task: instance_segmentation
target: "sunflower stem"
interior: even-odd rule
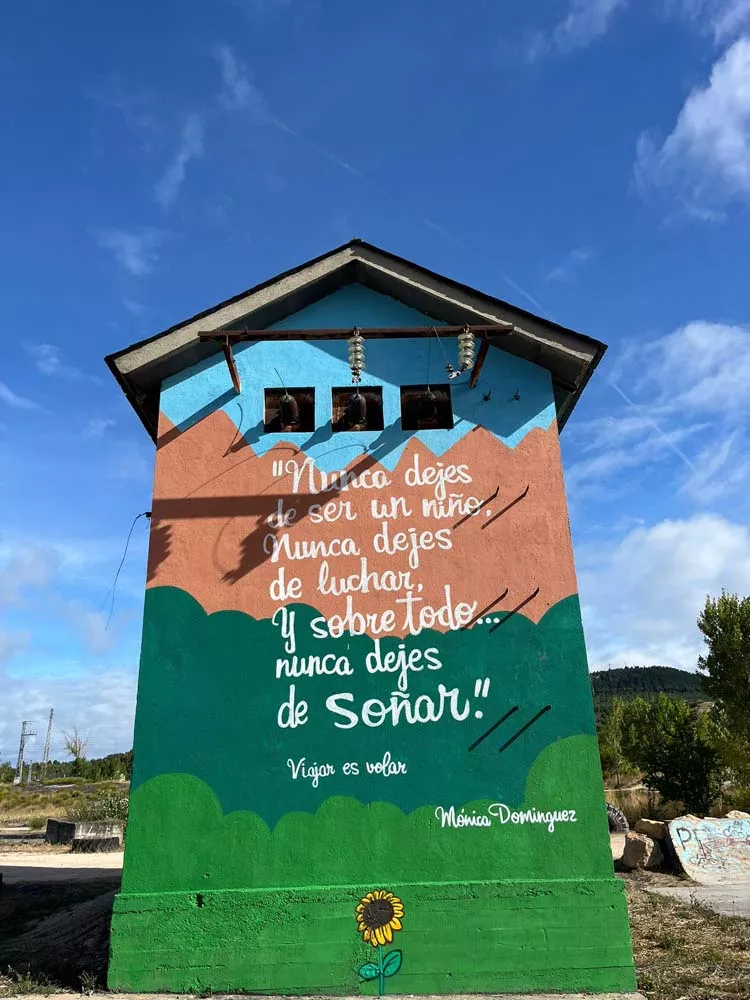
[[[379,943],[377,948],[378,952],[379,983],[379,996],[383,997],[385,989],[385,981],[383,957],[382,947]]]

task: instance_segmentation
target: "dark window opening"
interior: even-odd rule
[[[410,431],[434,429],[453,429],[454,425],[450,387],[449,385],[428,385],[401,386],[401,429]]]
[[[315,412],[314,389],[309,387],[291,387],[287,389],[281,388],[265,389],[264,433],[311,432],[315,430]]]
[[[384,429],[382,395],[382,388],[369,386],[348,386],[348,387],[332,389],[332,427],[334,432],[347,431],[368,431]]]

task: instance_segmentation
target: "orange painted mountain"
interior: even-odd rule
[[[462,624],[491,605],[492,614],[515,609],[535,622],[555,603],[577,592],[556,429],[531,431],[514,450],[479,426],[438,458],[416,438],[411,439],[396,467],[391,472],[366,453],[338,474],[324,475],[293,443],[280,443],[260,457],[240,438],[228,417],[220,409],[181,434],[161,415],[156,467],[148,573],[149,586],[176,586],[190,593],[208,612],[235,608],[258,618],[270,617],[281,603],[308,603],[327,617],[343,614],[348,606],[377,616],[395,608],[400,622],[407,604],[414,613],[451,604],[454,611],[430,623],[437,629],[456,627],[456,606]],[[280,575],[287,593],[281,595]],[[398,624],[392,634],[404,633]]]

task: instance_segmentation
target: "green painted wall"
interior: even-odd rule
[[[483,374],[496,389],[491,407],[465,385],[452,386],[455,429],[409,435],[398,427],[399,378],[415,378],[427,360],[423,342],[380,342],[368,378],[382,387],[387,427],[376,435],[331,434],[325,394],[348,381],[341,344],[259,345],[238,354],[244,393],[222,410],[209,404],[224,397],[222,362],[204,363],[163,390],[135,738],[134,772],[122,891],[115,901],[109,983],[115,989],[142,991],[240,991],[297,994],[412,994],[631,990],[634,977],[623,885],[614,878],[548,373],[492,349]],[[287,384],[315,384],[318,424],[313,434],[269,441],[250,419],[276,366]],[[361,614],[395,615],[377,642],[373,624],[328,635],[346,602],[321,586],[321,567],[353,580],[364,557],[375,573],[408,574],[394,592],[355,590],[352,605]],[[354,323],[397,322],[398,304],[352,290],[314,313],[322,325],[346,325],[343,314],[357,306]],[[317,475],[348,467],[369,485],[319,492],[304,478],[295,484],[289,466],[313,458]],[[349,538],[357,554],[270,555],[283,536],[303,544]],[[428,476],[416,482],[415,468],[449,476],[444,496],[474,497],[469,515],[437,515],[430,505],[443,490]],[[439,543],[384,555],[375,537],[384,522],[408,539],[444,531]],[[450,604],[452,612],[419,630],[407,625],[406,594],[416,607]],[[348,502],[348,517],[325,524],[319,504]],[[298,663],[325,662],[325,672],[287,676],[294,655]],[[281,596],[277,582],[298,578],[297,593]],[[294,508],[289,524],[279,524],[278,512]],[[393,519],[376,506],[395,502]]]

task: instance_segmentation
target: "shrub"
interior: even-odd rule
[[[73,806],[68,812],[68,818],[73,821],[99,821],[112,820],[126,822],[128,815],[128,796],[124,794],[110,793],[85,800]]]

